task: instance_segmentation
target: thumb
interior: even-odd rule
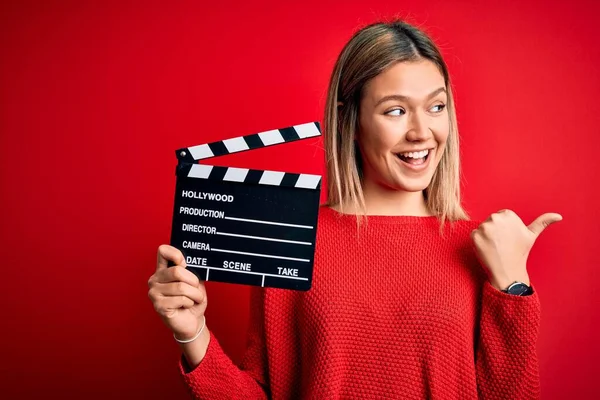
[[[553,223],[557,222],[562,220],[562,215],[555,213],[545,213],[540,216],[533,221],[527,228],[534,234],[536,238],[541,234],[543,230]]]

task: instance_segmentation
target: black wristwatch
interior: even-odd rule
[[[502,290],[502,292],[512,295],[523,296],[527,296],[533,294],[533,289],[529,286],[522,282],[516,281],[510,285],[507,289]]]

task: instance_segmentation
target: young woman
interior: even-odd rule
[[[539,398],[540,390],[536,345],[540,320],[539,296],[529,281],[526,264],[529,251],[544,228],[563,217],[553,213],[543,214],[527,227],[512,210],[499,210],[481,224],[470,221],[461,207],[459,185],[459,137],[448,69],[437,47],[425,33],[403,21],[371,24],[356,33],[343,49],[335,65],[329,87],[324,122],[327,168],[328,204],[320,206],[312,290],[306,292],[252,287],[252,310],[247,352],[240,367],[233,364],[206,325],[207,294],[203,283],[187,269],[182,252],[168,245],[159,246],[156,271],[149,281],[149,298],[182,347],[180,371],[193,396],[204,399],[289,399],[386,398],[409,399],[498,399]],[[169,260],[177,266],[167,268]]]

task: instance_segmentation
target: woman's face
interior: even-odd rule
[[[443,77],[431,61],[425,60],[417,62],[400,62],[390,67],[367,83],[360,105],[359,120],[359,128],[357,139],[363,160],[364,179],[372,181],[394,190],[415,191],[422,191],[429,185],[435,170],[443,154],[449,132],[449,116],[446,108],[447,95]]]

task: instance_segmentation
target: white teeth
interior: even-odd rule
[[[423,158],[428,155],[429,151],[430,150],[425,150],[418,152],[413,152],[401,153],[399,154],[405,157],[419,159],[419,158]]]

